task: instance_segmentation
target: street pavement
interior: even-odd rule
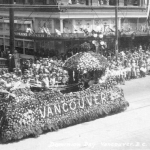
[[[51,132],[44,134],[37,138],[28,138],[17,142],[6,144],[0,144],[0,150],[59,150],[107,150],[150,150],[150,75],[145,78],[135,79],[130,81],[126,81],[126,85],[120,85],[124,90],[126,100],[131,104],[125,112],[124,112],[102,118],[92,121],[80,124],[59,130],[55,132]]]

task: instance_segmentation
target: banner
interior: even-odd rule
[[[114,19],[98,19],[100,20],[97,19],[95,20],[94,21],[94,30],[97,32],[101,32],[105,34],[110,34],[115,31],[115,24]]]
[[[93,32],[91,31],[93,30],[97,32],[102,32],[104,34],[114,34],[115,30],[115,20],[113,19],[96,19],[92,20],[75,20],[74,29],[75,29],[77,33],[82,33],[82,30],[80,29],[85,29],[89,32]]]
[[[63,94],[58,91],[48,90],[48,91],[33,93],[28,89],[20,89],[13,92],[12,94],[17,96],[15,97],[10,95],[10,98],[7,93],[3,93],[4,98],[1,95],[0,103],[0,107],[1,111],[0,116],[0,122],[1,126],[0,131],[1,138],[3,142],[7,142],[13,140],[17,140],[32,135],[36,136],[46,131],[52,131],[72,125],[80,123],[98,118],[117,112],[121,111],[127,108],[128,104],[124,97],[123,90],[115,86],[114,87],[115,82],[114,79],[109,79],[106,83],[102,84],[98,84],[94,85],[87,89],[83,91],[74,92]]]

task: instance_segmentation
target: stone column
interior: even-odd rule
[[[118,30],[122,29],[121,28],[121,18],[118,18]]]
[[[33,25],[31,22],[31,30],[32,28],[35,32],[36,27],[35,26],[35,18],[31,18],[33,19]]]
[[[55,33],[54,23],[54,19],[52,19],[52,33]]]
[[[60,32],[63,33],[63,19],[60,19]]]
[[[76,33],[75,32],[74,30],[76,29],[74,29],[75,21],[73,18],[72,23],[72,33]]]

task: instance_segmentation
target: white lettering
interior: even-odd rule
[[[63,107],[64,112],[68,112],[68,108],[64,108],[68,106],[67,105],[66,103],[63,103],[62,107]]]
[[[78,102],[79,102],[79,107],[83,109],[84,107],[84,99],[82,97],[80,101],[80,98]],[[81,101],[82,101],[82,102],[81,103]]]
[[[48,118],[51,114],[53,117],[53,114],[52,110],[50,106],[48,106],[48,110],[47,114]]]
[[[101,93],[101,103],[104,104],[106,103],[106,97],[104,93]]]
[[[45,118],[46,114],[46,108],[44,107],[43,113],[41,109],[39,109],[39,112],[42,118]]]
[[[76,108],[76,104],[73,100],[69,105],[71,110],[75,110]],[[72,103],[74,106],[75,107],[72,107]]]
[[[54,105],[54,109],[56,114],[61,114],[61,110],[60,105]]]

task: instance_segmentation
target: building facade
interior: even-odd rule
[[[69,49],[75,45],[81,44],[85,41],[90,41],[90,42],[94,39],[93,35],[93,31],[97,33],[101,33],[104,35],[104,39],[108,44],[109,49],[113,48],[115,37],[115,0],[14,0],[14,13],[15,35],[15,49],[21,54],[20,56],[24,58],[32,57],[36,53],[43,55],[54,51],[60,54],[65,52]],[[138,41],[139,36],[140,40],[145,37],[149,36],[149,26],[147,21],[149,14],[149,0],[119,0],[118,9],[118,26],[119,34],[120,46],[130,46],[134,35]],[[9,0],[0,0],[0,46],[1,50],[9,49],[9,32],[10,28],[9,19]],[[27,28],[31,28],[32,32],[27,33]]]

